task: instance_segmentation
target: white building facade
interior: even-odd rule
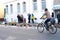
[[[47,8],[48,8],[49,12],[52,13],[53,9],[52,11],[53,7],[53,0],[11,0],[4,3],[4,9],[5,13],[4,11],[5,15],[5,19],[9,22],[13,22],[11,21],[17,22],[18,21],[17,16],[18,14],[22,14],[24,17],[24,19],[25,17],[27,22],[28,20],[28,13],[32,14],[33,13],[36,18],[40,18],[44,12],[44,9]]]

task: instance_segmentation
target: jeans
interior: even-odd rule
[[[49,28],[48,23],[49,22],[51,18],[49,18],[45,21],[46,29],[48,29]]]
[[[34,23],[34,20],[32,18],[32,23]]]
[[[30,19],[29,18],[28,23],[30,23]]]

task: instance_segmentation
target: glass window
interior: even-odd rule
[[[46,7],[46,1],[44,0],[42,0],[42,9],[43,11]]]
[[[46,2],[42,2],[42,9],[44,10],[46,7]]]
[[[37,3],[33,3],[33,10],[37,10]]]
[[[6,5],[6,13],[8,13],[8,5]]]
[[[37,2],[37,0],[33,0],[33,2]]]
[[[17,3],[17,11],[19,14],[20,10],[20,3]]]
[[[26,2],[23,2],[23,12],[26,12]]]
[[[37,0],[33,0],[33,10],[37,10]]]
[[[46,0],[41,0],[44,1]]]
[[[13,6],[14,5],[10,4],[10,12],[13,13]]]

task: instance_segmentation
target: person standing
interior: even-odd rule
[[[34,23],[34,15],[33,13],[31,17],[32,23]]]
[[[28,17],[28,23],[30,23],[31,18],[31,14],[29,12]]]
[[[52,17],[51,15],[52,19],[51,17],[51,23],[54,24],[55,22],[54,13],[52,11]]]
[[[23,22],[23,18],[21,14],[20,16],[18,13],[17,17],[18,19],[18,23],[22,23]]]
[[[60,21],[60,10],[57,15],[58,23],[59,25]]]
[[[19,20],[20,16],[19,14],[17,15],[18,23],[20,23],[20,18]]]
[[[54,13],[52,11],[52,17],[54,17]]]

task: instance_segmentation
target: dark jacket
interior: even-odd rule
[[[18,19],[18,23],[22,23],[23,22],[23,18],[18,15],[17,17]]]
[[[29,21],[31,19],[31,15],[29,13],[28,17]]]
[[[57,18],[60,19],[60,14],[57,14]]]

